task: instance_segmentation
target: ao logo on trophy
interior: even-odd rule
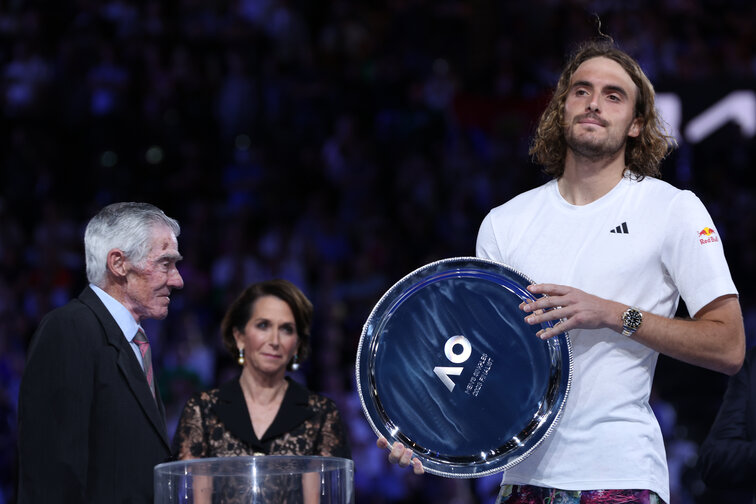
[[[445,356],[454,364],[461,364],[467,361],[471,355],[472,351],[472,347],[468,339],[461,335],[456,335],[449,338],[446,343],[444,349]],[[462,372],[464,368],[461,366],[448,367],[444,366],[438,366],[434,368],[434,372],[451,393],[456,385],[451,379],[449,375],[459,376]],[[461,347],[461,353],[455,353],[454,351],[456,347]]]

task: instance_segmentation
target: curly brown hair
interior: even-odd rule
[[[221,336],[225,346],[235,359],[239,353],[233,333],[235,329],[243,333],[246,326],[252,315],[255,302],[261,297],[270,295],[278,298],[287,303],[291,310],[294,317],[298,337],[297,358],[299,363],[303,362],[310,354],[310,335],[313,312],[313,305],[301,290],[296,285],[282,278],[255,283],[247,287],[230,306],[226,312],[221,323]],[[287,369],[291,370],[291,361],[287,365]]]
[[[540,118],[529,152],[535,161],[544,167],[544,171],[555,178],[559,178],[563,174],[567,148],[564,117],[565,103],[573,75],[582,63],[595,57],[605,57],[617,62],[627,73],[636,85],[638,90],[635,108],[635,117],[640,118],[641,133],[636,137],[628,137],[625,152],[625,166],[640,178],[647,176],[660,177],[659,164],[676,144],[675,138],[669,135],[655,107],[655,92],[653,86],[636,61],[608,40],[586,42],[579,46],[573,53],[561,74],[552,98]]]

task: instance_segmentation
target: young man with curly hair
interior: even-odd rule
[[[735,374],[742,365],[745,348],[744,328],[737,292],[724,256],[721,239],[706,208],[692,192],[678,189],[658,178],[660,163],[674,142],[665,132],[654,106],[654,89],[636,61],[613,44],[602,40],[579,47],[565,67],[552,99],[540,119],[530,153],[554,179],[491,210],[479,228],[476,255],[502,262],[536,280],[528,289],[537,299],[521,305],[526,322],[537,326],[549,320],[555,325],[536,334],[544,340],[568,330],[573,348],[574,365],[573,382],[557,429],[523,461],[504,472],[499,500],[509,504],[619,502],[650,504],[670,501],[668,472],[662,433],[648,402],[658,353],[726,374]],[[404,446],[394,444],[389,460],[422,472],[422,466]],[[692,316],[686,319],[674,318],[681,296]]]

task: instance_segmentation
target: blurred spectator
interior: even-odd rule
[[[751,501],[756,500],[756,482],[753,477],[756,472],[756,407],[754,403],[756,396],[756,347],[752,347],[747,354],[745,362],[740,372],[730,378],[723,402],[714,423],[701,448],[698,466],[704,481],[720,492],[729,492],[721,496],[735,501],[737,492],[742,493],[741,502],[747,502],[746,494],[750,493]]]
[[[5,113],[7,117],[14,117],[35,116],[44,112],[43,108],[45,104],[43,100],[46,86],[50,84],[52,73],[51,65],[38,53],[32,49],[27,41],[16,41],[12,49],[12,58],[4,64],[3,72],[4,102]]]

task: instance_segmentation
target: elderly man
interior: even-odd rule
[[[31,342],[21,385],[19,404],[19,503],[151,503],[153,499],[153,466],[170,458],[170,444],[166,430],[164,408],[154,380],[149,343],[140,324],[146,319],[163,319],[167,316],[171,290],[183,288],[183,281],[177,269],[179,224],[157,208],[145,203],[117,203],[105,207],[88,224],[84,236],[88,285],[78,298],[48,314],[42,321]]]

